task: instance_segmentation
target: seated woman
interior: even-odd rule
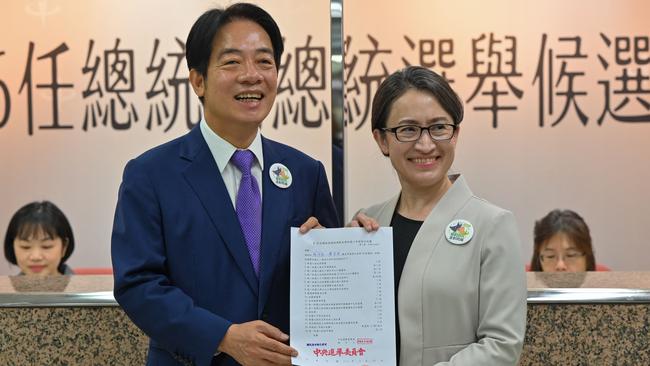
[[[33,202],[22,207],[14,214],[9,223],[4,242],[4,253],[7,260],[20,268],[22,274],[26,275],[45,276],[65,274],[74,274],[65,263],[74,250],[74,239],[71,227],[67,219],[60,209],[47,200],[40,202]]]
[[[589,229],[582,217],[572,210],[556,210],[550,212],[540,220],[536,221],[534,229],[534,250],[530,265],[531,271],[556,272],[580,272],[596,270],[595,259],[592,247],[592,242]]]

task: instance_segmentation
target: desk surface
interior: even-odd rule
[[[0,307],[83,306],[118,306],[112,294],[113,284],[113,277],[109,275],[74,275],[70,276],[55,276],[44,278],[29,276],[0,276]]]
[[[111,364],[140,365],[145,363],[148,338],[128,318],[115,302],[112,296],[113,278],[109,275],[98,276],[79,275],[44,279],[25,277],[0,277],[0,341],[0,365],[34,364]],[[650,272],[592,272],[576,274],[527,273],[528,297],[527,329],[519,365],[552,365],[556,364],[595,365],[625,364],[634,365],[650,365],[650,324],[650,302],[630,304],[623,298],[606,305],[594,304],[594,299],[573,304],[556,304],[566,302],[557,298],[558,292],[567,291],[563,296],[575,297],[591,293],[601,299],[628,291],[650,294]]]
[[[603,272],[557,273],[527,272],[528,303],[650,303],[650,272]],[[113,284],[113,277],[109,275],[75,275],[43,278],[27,276],[0,276],[0,307],[80,306],[117,306],[112,294]]]

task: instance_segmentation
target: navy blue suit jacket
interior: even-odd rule
[[[238,219],[215,161],[197,125],[186,135],[157,147],[130,161],[125,168],[114,219],[111,250],[115,281],[114,290],[115,298],[135,324],[150,337],[148,365],[236,365],[236,361],[224,354],[212,357],[230,324],[262,319],[289,334],[289,281],[290,227],[300,226],[309,216],[316,216],[325,227],[337,227],[338,221],[322,164],[291,147],[263,138],[264,171],[262,176],[263,218],[260,272],[259,279],[255,275]],[[292,172],[293,182],[289,188],[279,188],[270,181],[268,167],[277,162],[284,164]]]

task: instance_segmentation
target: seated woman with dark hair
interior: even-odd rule
[[[21,269],[21,274],[29,275],[44,276],[66,274],[73,274],[72,270],[64,263],[74,251],[74,239],[71,227],[67,219],[61,210],[48,200],[40,202],[33,202],[22,207],[14,214],[9,223],[4,242],[4,253],[7,260]]]
[[[556,210],[549,212],[545,217],[535,222],[534,233],[534,249],[531,261],[531,271],[556,272],[574,272],[595,271],[596,267],[589,228],[583,218],[575,212],[570,210]]]

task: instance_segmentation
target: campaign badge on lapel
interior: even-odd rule
[[[280,188],[287,188],[291,186],[292,182],[292,177],[291,173],[287,167],[280,163],[275,163],[270,166],[269,173],[270,178],[275,185]]]
[[[452,244],[458,245],[462,245],[468,243],[472,238],[474,234],[474,230],[473,226],[469,221],[461,219],[457,219],[450,222],[447,226],[445,232],[446,239]]]

